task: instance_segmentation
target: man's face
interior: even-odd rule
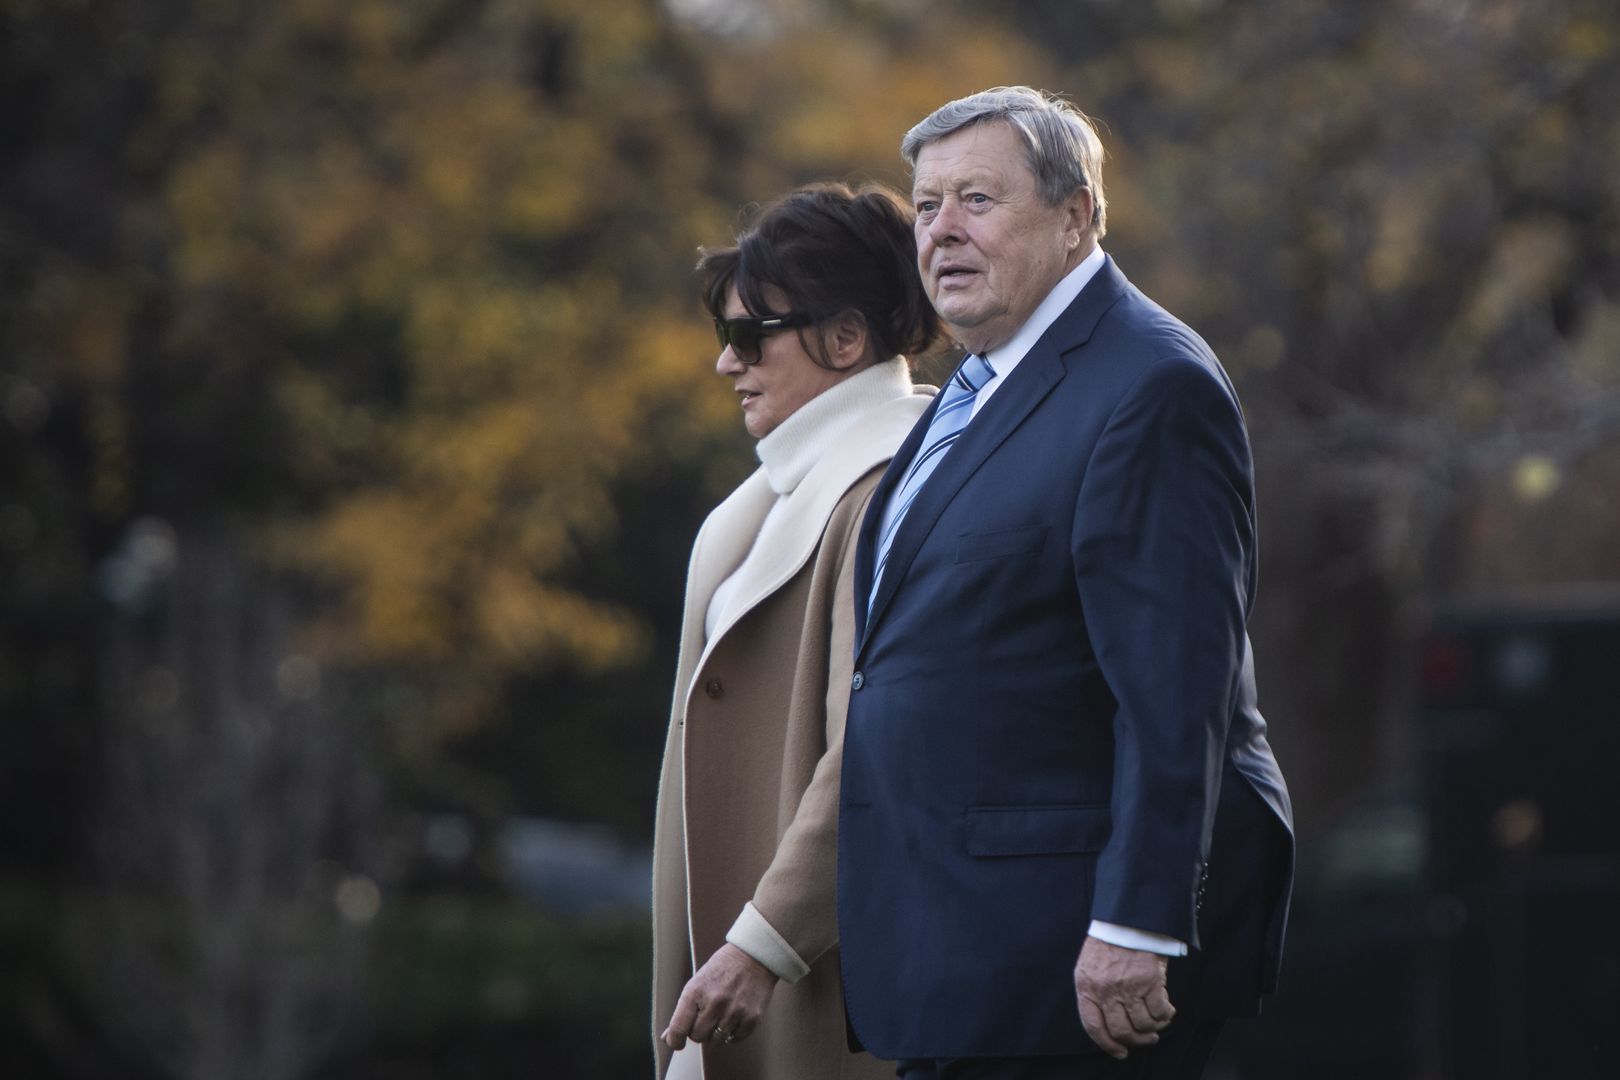
[[[1006,122],[992,121],[973,125],[924,146],[915,162],[913,191],[920,273],[933,305],[961,343],[971,351],[985,353],[1006,343],[1056,284],[1092,250],[1090,191],[1083,190],[1058,207],[1050,206],[1039,196],[1021,136]]]

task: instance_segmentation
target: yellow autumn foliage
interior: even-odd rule
[[[614,561],[685,546],[688,535],[642,536],[667,519],[689,529],[697,510],[661,500],[717,498],[752,464],[691,273],[698,245],[729,242],[743,209],[813,178],[908,180],[897,150],[902,132],[942,102],[991,85],[1028,82],[1065,93],[1103,122],[1110,201],[1109,251],[1136,282],[1202,331],[1240,377],[1284,385],[1257,413],[1343,400],[1476,433],[1507,423],[1517,400],[1502,374],[1560,359],[1548,336],[1565,333],[1577,375],[1613,386],[1616,334],[1612,230],[1620,125],[1598,105],[1615,86],[1620,19],[1587,5],[1483,0],[1458,20],[1453,5],[1300,3],[1244,5],[1087,5],[1047,27],[1031,5],[838,0],[494,0],[490,2],[177,0],[164,26],[65,4],[145,89],[120,137],[116,210],[85,218],[83,252],[37,251],[38,270],[8,307],[22,403],[58,383],[78,395],[88,500],[107,523],[138,510],[144,492],[228,499],[265,530],[276,562],[316,581],[332,597],[308,631],[332,659],[419,676],[432,726],[466,730],[514,675],[632,664],[652,646],[647,616],[613,597]],[[69,132],[34,179],[84,175]],[[9,0],[6,24],[42,32],[44,6]],[[191,456],[149,467],[141,455],[170,437]]]

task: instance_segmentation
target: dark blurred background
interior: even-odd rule
[[[1620,1005],[1616,672],[1620,670],[1620,44],[1620,9],[1598,0],[284,0],[0,0],[0,1032],[6,1076],[35,1078],[633,1078],[649,1074],[647,857],[687,547],[703,514],[751,468],[751,446],[719,381],[690,271],[697,245],[728,240],[741,207],[817,177],[906,181],[898,136],[939,103],[1013,81],[1065,92],[1105,124],[1112,220],[1106,247],[1141,286],[1205,335],[1240,383],[1256,449],[1262,512],[1262,589],[1253,622],[1264,704],[1298,809],[1301,867],[1284,989],[1260,1024],[1234,1029],[1211,1072],[1218,1077],[1511,1078],[1602,1073],[1596,1041]]]

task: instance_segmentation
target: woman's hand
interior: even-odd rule
[[[752,1033],[774,990],[778,977],[735,945],[726,943],[707,961],[684,987],[669,1024],[661,1037],[675,1050],[681,1049],[688,1038],[699,1044],[713,1039],[721,1043],[729,1043],[745,1039]]]

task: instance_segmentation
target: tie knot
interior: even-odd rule
[[[969,392],[975,393],[997,374],[987,357],[977,354],[969,354],[964,360],[958,371],[958,377]]]

